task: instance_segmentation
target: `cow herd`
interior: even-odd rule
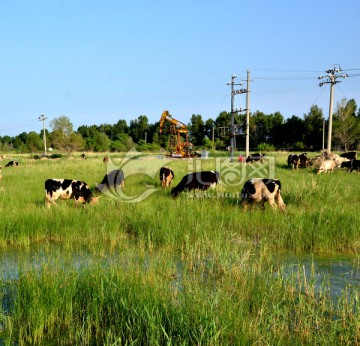
[[[310,160],[306,153],[298,154],[290,154],[287,160],[288,166],[294,168],[298,169],[300,167],[304,168],[310,165],[316,167],[317,174],[323,173],[332,172],[337,168],[347,168],[347,171],[351,172],[355,170],[358,172],[360,171],[360,160],[357,160],[357,152],[347,152],[340,155],[336,154],[329,153],[325,151],[320,155],[316,156]]]
[[[285,204],[282,197],[281,190],[281,183],[278,179],[264,178],[257,177],[247,180],[244,185],[240,195],[242,204],[245,210],[250,204],[259,204],[263,210],[264,205],[267,201],[273,210],[278,207],[281,211],[285,211]],[[94,196],[88,184],[81,180],[61,179],[52,178],[45,181],[45,201],[48,208],[59,199],[73,199],[76,206],[80,203],[85,207],[86,204],[97,204],[100,196]],[[298,154],[289,154],[287,161],[288,167],[297,170],[312,165],[317,165],[317,174],[331,172],[336,168],[347,168],[351,173],[353,170],[360,171],[360,165],[355,152],[345,153],[341,155],[333,154],[329,154],[325,153],[310,160],[306,153]],[[182,192],[195,190],[205,191],[216,186],[220,181],[220,173],[217,171],[199,171],[186,174],[176,186],[172,188],[170,194],[174,199]],[[100,184],[96,185],[95,190],[98,194],[108,190],[112,190],[117,191],[118,188],[124,189],[125,178],[124,173],[121,169],[115,169],[106,174]],[[159,172],[159,177],[162,188],[166,188],[171,187],[175,176],[173,169],[167,166],[162,166]],[[253,154],[248,157],[246,162],[251,163],[255,161],[263,162],[265,156],[261,154]],[[11,161],[4,167],[18,166],[18,161]],[[107,163],[109,159],[106,156],[102,162]],[[1,166],[0,167],[0,180],[2,179]]]

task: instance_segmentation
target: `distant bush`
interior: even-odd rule
[[[48,157],[52,159],[62,158],[64,156],[61,154],[53,154],[49,156]]]
[[[262,143],[258,145],[257,150],[262,151],[260,152],[269,151],[275,151],[275,149],[274,145],[266,143]]]
[[[62,154],[56,153],[58,154],[45,155],[47,156],[43,155],[34,155],[34,159],[38,160],[39,159],[44,158],[53,159],[62,158],[63,156]]]
[[[294,152],[295,151],[299,151],[304,150],[305,146],[303,142],[296,142],[293,147]]]
[[[141,152],[144,151],[159,151],[161,148],[159,144],[155,143],[147,143],[143,140],[139,140],[137,147],[136,145],[136,150]]]

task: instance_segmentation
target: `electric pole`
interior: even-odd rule
[[[44,115],[42,115],[39,117],[39,121],[43,121],[43,135],[44,147],[44,151],[46,157],[47,154],[46,139],[45,122],[45,120],[48,118]]]
[[[323,76],[319,76],[318,79],[322,79],[325,78],[327,79],[323,82],[319,83],[320,88],[321,87],[325,84],[330,84],[330,92],[329,113],[328,135],[327,148],[327,153],[330,154],[331,152],[332,130],[332,117],[334,90],[334,85],[337,83],[342,82],[337,80],[339,78],[345,78],[349,76],[346,74],[339,75],[341,74],[338,73],[342,71],[340,66],[338,65],[334,65],[334,68],[329,70],[325,71],[327,74]]]
[[[249,132],[250,126],[249,122],[250,120],[250,76],[250,71],[247,71],[247,89],[246,94],[247,92],[246,99],[246,136],[245,153],[245,157],[246,159],[249,155],[249,140],[250,130]]]
[[[244,83],[235,83],[235,79],[237,78],[237,75],[232,75],[231,80],[232,78],[231,82],[227,83],[227,85],[231,85],[231,115],[230,136],[230,162],[232,162],[234,157],[235,137],[234,115],[235,112],[239,112],[241,110],[234,109],[234,96],[240,94],[247,92],[247,90],[246,89],[242,89],[234,90],[234,85],[241,85]]]

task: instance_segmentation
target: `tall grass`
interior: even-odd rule
[[[325,285],[315,290],[316,276],[306,277],[301,266],[287,273],[282,266],[273,267],[263,258],[257,257],[250,251],[240,251],[215,258],[199,258],[201,251],[193,253],[182,259],[183,266],[174,264],[166,253],[160,253],[158,258],[140,256],[131,258],[119,266],[114,264],[105,268],[96,266],[78,271],[65,266],[44,265],[40,270],[22,272],[16,281],[3,283],[3,291],[14,296],[14,302],[8,311],[3,311],[4,340],[9,343],[21,339],[21,343],[42,344],[48,341],[66,345],[77,344],[87,345],[92,344],[178,345],[187,344],[223,345],[234,344],[355,344],[359,342],[359,332],[356,326],[360,322],[356,304],[359,298],[357,291],[350,288],[343,293],[336,305],[332,299]]]

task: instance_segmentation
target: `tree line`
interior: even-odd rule
[[[116,124],[82,125],[75,131],[70,119],[63,114],[49,123],[51,131],[46,130],[47,147],[51,147],[63,152],[82,151],[105,152],[105,151],[120,152],[127,151],[135,147],[138,151],[157,151],[168,146],[169,132],[169,125],[160,135],[159,130],[159,122],[150,123],[146,115],[142,115],[128,124],[125,120],[120,119]],[[295,115],[286,119],[279,111],[272,114],[265,114],[258,110],[250,114],[250,150],[269,151],[282,149],[296,151],[318,151],[327,146],[328,119],[324,117],[323,110],[314,104],[308,113],[301,118]],[[245,115],[236,113],[234,117],[234,126],[231,131],[231,112],[222,111],[215,120],[211,119],[204,121],[200,114],[193,114],[187,126],[189,131],[189,139],[194,145],[196,149],[205,149],[226,150],[230,142],[230,136],[235,136],[236,149],[244,151],[245,143]],[[354,99],[342,99],[336,106],[333,116],[333,149],[338,150],[360,150],[360,112]],[[44,149],[43,136],[43,131],[33,132],[23,132],[14,137],[6,136],[0,137],[0,150],[4,152],[13,151],[21,153],[32,153],[39,152]]]

